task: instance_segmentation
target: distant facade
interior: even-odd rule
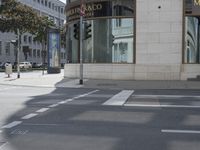
[[[194,78],[198,75],[200,75],[200,2],[196,0],[150,0],[146,1],[142,0],[85,0],[83,7],[85,11],[84,21],[91,25],[91,37],[84,40],[83,44],[84,78],[109,79],[136,80],[186,80],[189,78]],[[65,66],[65,77],[79,77],[79,41],[74,36],[74,26],[79,20],[79,16],[80,0],[68,0],[66,10],[68,30],[67,39],[67,63]]]
[[[56,25],[61,27],[63,26],[66,19],[64,12],[65,6],[66,5],[58,0],[17,0],[20,2],[30,7],[31,7],[40,15],[46,16],[53,20]],[[41,43],[33,41],[34,37],[34,36],[28,33],[26,33],[22,35],[22,40],[21,38],[22,44],[22,50],[20,53],[20,61],[28,61],[34,63],[42,63],[42,47]],[[11,40],[15,40],[16,39],[16,35],[12,33],[4,33],[0,32],[0,62],[9,62],[13,63],[16,62],[16,50],[12,44],[11,45]],[[63,46],[61,49],[61,62],[63,65],[66,61],[66,50]],[[29,52],[25,54],[24,52],[28,49]],[[59,22],[60,19],[60,24]]]

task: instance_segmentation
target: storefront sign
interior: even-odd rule
[[[188,15],[200,15],[200,0],[185,0],[185,14]]]
[[[99,2],[87,3],[83,5],[83,12],[85,12],[85,18],[100,17],[118,16],[126,16],[133,17],[134,12],[133,9],[133,5],[131,8],[131,5],[120,5],[114,1],[102,1],[104,2]],[[67,17],[67,21],[69,22],[74,20],[78,20],[80,16],[80,5],[77,6],[73,7],[72,7],[68,9],[66,13]],[[131,3],[133,3],[132,0]]]

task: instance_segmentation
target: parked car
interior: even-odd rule
[[[29,62],[20,62],[19,67],[22,69],[31,69],[32,67],[31,63]]]
[[[5,66],[9,64],[11,64],[13,66],[11,62],[3,62],[5,63],[1,63],[0,66],[1,69],[5,69]]]
[[[32,66],[32,68],[42,68],[43,64],[41,63],[33,63]]]

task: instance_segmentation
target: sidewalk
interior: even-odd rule
[[[47,72],[45,72],[43,76],[41,71],[25,72],[21,72],[19,80],[17,77],[17,73],[13,73],[9,79],[5,73],[0,73],[0,85],[8,85],[25,86],[46,87],[56,88],[57,87],[81,88],[85,88],[106,89],[200,89],[200,82],[196,81],[136,81],[132,80],[128,81],[116,80],[102,80],[86,79],[85,78],[83,86],[79,84],[79,79],[72,79],[64,78],[64,69],[63,71],[62,69],[60,74],[47,74]]]

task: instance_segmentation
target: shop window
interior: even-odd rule
[[[116,27],[121,27],[121,18],[117,19],[116,20]]]
[[[185,26],[185,42],[186,44],[184,52],[184,63],[200,63],[200,17],[194,16],[195,17],[191,16],[185,18],[186,25]]]
[[[85,39],[83,43],[84,46],[83,51],[83,61],[86,63],[134,63],[134,28],[133,30],[134,19],[132,18],[122,18],[120,19],[121,23],[121,27],[116,28],[116,23],[118,19],[104,19],[88,20],[86,24],[91,25],[88,30],[91,35],[91,37],[87,38],[85,36]],[[76,37],[74,32],[74,28],[75,28],[74,24],[69,25],[69,37],[67,45],[68,47],[68,62],[77,63],[79,62],[79,53],[80,55],[78,44],[79,46],[79,41]]]

